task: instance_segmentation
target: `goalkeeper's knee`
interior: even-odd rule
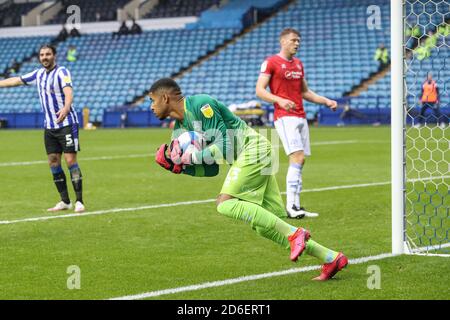
[[[233,209],[238,199],[234,198],[228,198],[224,199],[224,198],[219,196],[219,198],[217,200],[217,211],[221,214],[226,216],[233,217]]]

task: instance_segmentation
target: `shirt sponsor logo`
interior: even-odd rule
[[[202,114],[207,118],[212,118],[214,114],[214,112],[212,108],[209,104],[207,104],[203,106],[202,105],[201,110]]]
[[[294,71],[286,71],[285,74],[285,78],[290,80],[293,79],[301,79],[303,77],[303,73],[302,71],[298,72]]]

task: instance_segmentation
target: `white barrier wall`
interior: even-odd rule
[[[55,36],[61,31],[61,25],[47,25],[43,26],[17,27],[0,28],[0,37],[16,37],[37,36],[46,35]],[[180,18],[172,18],[150,19],[137,20],[137,23],[141,26],[143,30],[149,30],[172,29],[184,28],[186,24],[195,22],[199,19],[196,17],[184,17]],[[112,21],[110,22],[105,22],[83,23],[81,25],[80,33],[83,34],[109,32],[115,32],[119,29],[121,22],[117,21]],[[71,26],[66,26],[67,30],[70,32]],[[127,25],[131,27],[131,21],[128,21]]]

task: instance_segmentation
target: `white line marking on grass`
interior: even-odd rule
[[[112,298],[109,300],[136,300],[173,294],[184,292],[194,291],[204,289],[218,287],[262,279],[275,277],[288,275],[290,274],[307,272],[320,269],[322,265],[315,265],[299,268],[294,268],[281,271],[267,273],[240,277],[236,278],[193,285],[168,289],[149,292],[133,295],[124,296],[122,297]],[[349,260],[349,264],[357,264],[364,263],[369,261],[378,260],[394,256],[393,254],[381,254],[379,255],[366,257]]]
[[[13,224],[25,222],[32,222],[59,219],[78,217],[82,217],[94,215],[99,215],[124,212],[136,211],[169,207],[207,203],[215,201],[217,199],[206,199],[200,200],[179,202],[162,204],[158,204],[138,207],[124,208],[117,208],[95,211],[78,214],[69,214],[46,216],[13,220],[6,220],[0,221],[0,225]],[[390,184],[390,182],[374,182],[376,183],[371,183],[347,185],[335,186],[303,190],[302,192],[320,192],[325,191],[368,187],[386,185]],[[432,177],[420,179],[415,179],[410,181],[420,181],[438,179],[449,178],[450,176],[443,176],[441,177]],[[282,192],[284,195],[286,192]]]
[[[217,199],[207,199],[201,200],[179,202],[163,204],[158,204],[138,207],[124,208],[118,208],[95,211],[78,214],[67,214],[37,217],[13,220],[6,220],[0,221],[0,225],[21,223],[22,222],[32,222],[59,219],[88,216],[95,215],[101,215],[105,214],[135,211],[168,207],[181,206],[186,205],[201,204],[206,203],[213,202]],[[317,192],[333,190],[353,188],[374,186],[383,185],[389,184],[389,182],[382,182],[382,183],[346,185],[312,189],[306,189],[301,192]],[[283,195],[287,192],[282,192]]]
[[[89,157],[85,158],[81,157],[79,159],[80,162],[87,161],[110,160],[120,159],[135,158],[142,158],[154,156],[156,154],[132,154],[130,155],[106,156],[94,157]],[[40,164],[46,164],[49,162],[46,160],[38,160],[38,161],[16,162],[10,162],[0,163],[0,167],[25,166]]]
[[[125,155],[109,156],[89,157],[85,158],[81,157],[79,159],[80,162],[87,161],[110,160],[120,159],[135,158],[140,158],[151,157],[155,155],[153,152],[148,154],[137,154]],[[46,160],[38,160],[34,161],[14,162],[6,162],[0,163],[0,167],[26,166],[40,164],[46,164],[49,162]],[[353,140],[338,140],[334,141],[330,141],[316,142],[310,145],[317,146],[326,145],[349,144],[363,142],[365,141]]]
[[[338,140],[336,141],[331,141],[315,142],[311,143],[312,146],[329,145],[347,144],[354,144],[359,142],[361,141],[355,140]]]
[[[173,288],[148,292],[134,295],[112,298],[109,300],[136,300],[180,293],[200,290],[210,288],[225,286],[245,282],[287,275],[297,273],[302,273],[320,269],[322,265],[316,265],[299,268],[294,268],[281,271],[267,273],[240,277],[224,280],[203,283],[201,284]],[[349,261],[349,265],[361,264],[372,261],[381,260],[387,258],[398,256],[391,253],[385,253],[377,255],[351,259]],[[420,250],[426,250],[426,248],[420,248]],[[443,246],[450,246],[450,244],[447,244]]]
[[[5,224],[13,224],[23,222],[30,222],[57,219],[88,216],[95,215],[101,215],[111,213],[116,213],[152,209],[177,206],[198,204],[207,203],[215,201],[215,199],[208,199],[202,200],[179,202],[173,203],[151,205],[138,207],[124,208],[118,208],[103,210],[82,213],[74,214],[76,213],[70,214],[47,216],[14,220],[10,220],[0,221],[0,225]]]

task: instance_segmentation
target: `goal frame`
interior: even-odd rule
[[[403,41],[404,37],[403,19],[404,15],[404,0],[390,0],[391,12],[391,116],[391,180],[392,234],[392,254],[400,254],[411,253],[408,248],[406,240],[405,219],[406,174],[405,167],[406,152],[405,147],[405,117],[404,113],[406,100],[405,98],[404,57]]]
[[[412,254],[432,256],[441,256],[450,257],[450,254],[435,254],[426,252],[434,247],[424,249],[422,248],[412,248],[407,241],[406,202],[406,168],[406,116],[405,112],[407,103],[406,96],[406,77],[405,73],[406,63],[406,51],[404,47],[404,30],[405,24],[404,19],[406,15],[405,8],[406,0],[390,0],[391,16],[390,15],[391,29],[391,203],[392,235],[392,254],[396,255],[405,254]],[[450,247],[449,243],[441,247]]]

